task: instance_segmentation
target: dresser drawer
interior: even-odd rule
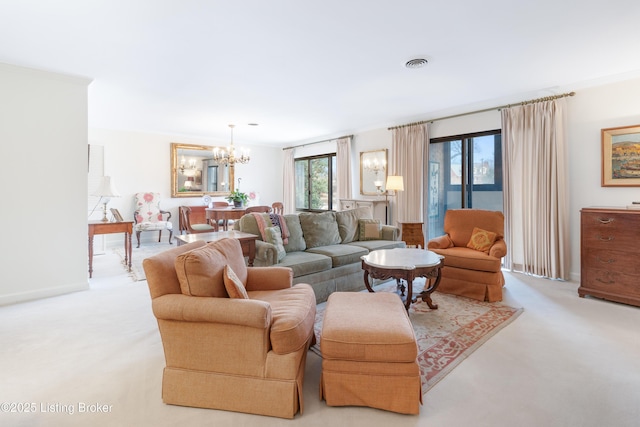
[[[638,284],[640,288],[640,263],[638,260],[639,255],[633,250],[627,251],[607,250],[596,248],[585,248],[582,262],[586,265],[598,269],[614,270],[621,273],[638,276]]]
[[[640,276],[625,274],[613,269],[609,270],[587,267],[583,272],[581,276],[581,287],[589,289],[597,290],[616,295],[626,295],[636,297],[640,297]]]

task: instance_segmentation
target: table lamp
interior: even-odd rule
[[[120,195],[116,189],[112,181],[110,176],[103,176],[100,184],[98,187],[91,195],[100,197],[99,203],[103,203],[103,215],[102,222],[108,222],[107,213],[107,205],[111,197],[120,197]]]

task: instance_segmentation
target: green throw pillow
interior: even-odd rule
[[[361,219],[358,221],[359,225],[359,241],[376,240],[380,240],[382,237],[382,230],[381,225],[379,220],[375,219]]]
[[[276,226],[270,227],[265,228],[265,238],[267,242],[276,246],[277,252],[278,262],[282,261],[282,259],[286,256],[286,252],[283,243],[280,227]]]

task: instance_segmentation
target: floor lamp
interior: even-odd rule
[[[388,199],[389,191],[404,191],[403,176],[388,176],[387,178],[385,190],[386,203],[388,207]],[[392,225],[391,214],[390,215],[389,224],[387,225]]]

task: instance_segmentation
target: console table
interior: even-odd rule
[[[130,272],[131,271],[132,259],[132,235],[133,221],[112,222],[94,221],[88,221],[88,239],[89,261],[89,277],[92,278],[93,266],[92,268],[93,258],[93,247],[94,235],[118,233],[125,233],[124,244],[125,258],[124,260]]]

